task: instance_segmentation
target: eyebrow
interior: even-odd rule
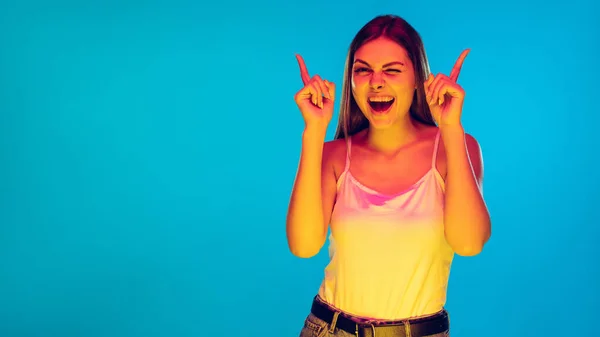
[[[394,61],[383,65],[383,68],[394,65],[399,65],[404,66],[406,65],[402,62],[398,61]],[[356,59],[355,62],[356,63],[362,63],[368,66],[368,67],[372,67],[365,61],[360,59]]]

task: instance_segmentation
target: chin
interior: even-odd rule
[[[365,117],[369,120],[370,126],[376,129],[385,129],[391,127],[397,123],[401,119],[398,111],[398,107],[395,106],[388,110],[389,111],[381,112],[373,111],[368,105],[366,108],[367,114],[366,112]]]
[[[376,116],[370,115],[368,119],[369,121],[370,126],[375,129],[386,129],[392,126],[397,122],[398,118],[394,116],[394,117],[390,116],[387,118],[381,118],[380,116]]]

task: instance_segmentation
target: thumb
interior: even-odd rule
[[[334,101],[335,99],[335,83],[324,80],[324,83],[328,90],[328,93],[331,101]]]

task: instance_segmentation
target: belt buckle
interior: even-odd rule
[[[368,323],[356,324],[356,330],[355,335],[358,337],[364,337],[366,335],[368,330],[373,337],[390,337],[392,336],[397,337],[401,336],[406,337],[411,337],[411,326],[409,320],[403,321],[395,324],[385,325],[380,325],[378,326],[373,323]]]

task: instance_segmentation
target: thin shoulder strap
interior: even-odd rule
[[[436,162],[439,144],[440,138],[440,131],[438,128],[438,132],[437,132],[434,144],[434,148],[432,158],[432,167],[435,168],[436,168]]]
[[[347,144],[346,151],[346,160],[345,165],[344,172],[348,172],[350,167],[351,149],[351,137],[348,137],[346,141],[346,146]]]

